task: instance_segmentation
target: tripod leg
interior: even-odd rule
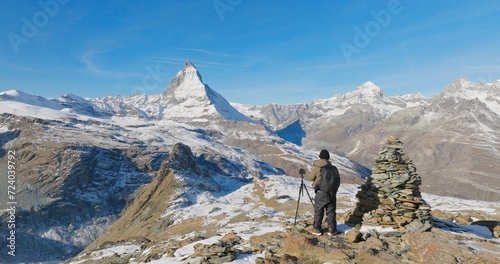
[[[311,204],[314,204],[313,200],[306,186],[304,184],[304,187],[309,198],[311,202]]]
[[[303,186],[301,185],[299,192],[298,200],[296,210],[295,218],[294,223],[294,227],[295,227],[298,214],[298,211],[300,202],[300,198],[303,192],[302,188]]]

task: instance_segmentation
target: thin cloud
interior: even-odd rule
[[[236,64],[224,63],[213,61],[191,60],[196,67],[207,68],[243,68],[248,67],[248,65]],[[165,57],[167,58],[156,57],[158,58],[153,58],[153,62],[169,64],[176,65],[180,65],[184,63],[187,59],[175,58],[171,58]]]
[[[178,58],[160,57],[151,57],[150,60],[152,62],[167,64],[178,65],[180,65],[186,62],[187,58]]]
[[[201,53],[214,56],[220,56],[225,57],[236,58],[236,56],[230,55],[228,54],[215,52],[207,50],[202,49],[184,48],[175,48],[178,50],[190,51],[195,52]]]
[[[346,66],[347,65],[341,64],[324,64],[322,65],[309,66],[303,67],[298,67],[293,69],[298,70],[318,70],[329,69],[333,69],[342,68]]]
[[[80,59],[85,65],[86,70],[94,74],[100,75],[103,76],[115,77],[115,78],[128,76],[128,77],[132,76],[136,76],[139,74],[135,73],[118,71],[114,71],[104,70],[95,65],[94,59],[97,55],[105,53],[114,49],[101,50],[93,49],[95,50],[91,50],[87,51],[81,55]]]
[[[107,71],[102,70],[96,67],[93,60],[94,56],[98,54],[103,53],[103,51],[86,51],[81,57],[82,62],[85,64],[87,70],[93,73],[101,75],[111,75],[111,73]]]
[[[209,67],[220,67],[227,68],[225,67],[235,68],[233,67],[243,68],[248,67],[247,65],[235,64],[222,63],[218,62],[210,61],[200,61],[197,63],[194,64],[201,67],[211,68]]]

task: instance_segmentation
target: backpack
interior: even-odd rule
[[[340,185],[340,179],[338,169],[334,166],[330,164],[327,165],[321,168],[321,174],[319,182],[319,189],[323,192],[335,195]]]

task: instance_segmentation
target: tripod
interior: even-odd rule
[[[295,227],[298,214],[298,212],[300,201],[300,197],[303,196],[304,192],[303,190],[305,190],[311,202],[311,204],[315,204],[313,202],[313,200],[310,195],[307,188],[304,183],[304,178],[305,170],[300,168],[299,173],[301,176],[301,184],[299,192],[298,200],[296,210],[295,218],[294,223],[294,227]]]

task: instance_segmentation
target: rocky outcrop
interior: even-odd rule
[[[356,196],[359,200],[355,208],[349,218],[349,222],[354,225],[361,223],[365,225],[375,226],[392,227],[398,230],[409,232],[411,233],[425,231],[431,228],[430,217],[430,206],[422,199],[419,187],[422,181],[416,172],[416,168],[408,156],[403,151],[403,143],[395,137],[390,137],[375,159],[375,166],[370,176],[366,180],[359,191]]]
[[[235,260],[237,255],[240,251],[235,248],[235,246],[240,245],[241,239],[233,233],[229,233],[222,237],[217,243],[211,244],[207,244],[199,243],[194,246],[194,253],[184,262],[187,264],[218,264],[227,263]]]
[[[168,157],[165,161],[165,166],[173,170],[180,171],[188,171],[196,174],[200,174],[200,170],[194,156],[190,147],[182,143],[178,143],[174,145],[174,146]]]

